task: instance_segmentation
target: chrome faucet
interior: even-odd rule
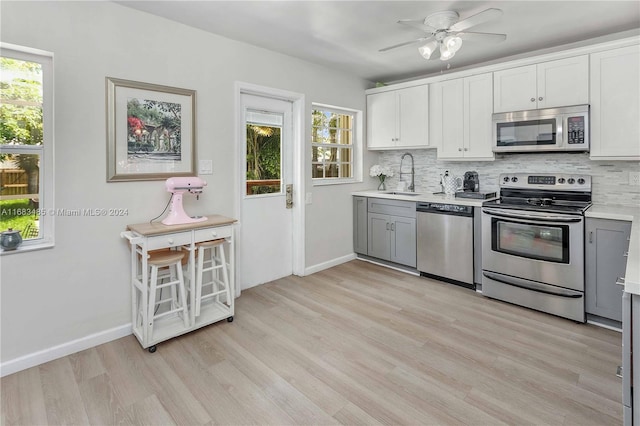
[[[402,175],[408,173],[403,173],[403,168],[402,168],[404,157],[409,156],[411,160],[411,182],[407,189],[411,192],[415,192],[414,175],[415,177],[414,163],[414,159],[412,155],[413,154],[407,152],[407,153],[403,154],[401,158],[400,171],[399,176],[399,180],[402,181]]]

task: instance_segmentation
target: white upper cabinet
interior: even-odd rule
[[[609,159],[640,160],[640,46],[636,45],[591,54],[591,80],[590,84],[591,96],[591,143],[590,158],[595,159]]]
[[[540,63],[536,65],[532,65],[508,69],[494,72],[494,113],[534,109],[549,108],[585,104],[589,104],[589,58],[587,54],[575,57]]]
[[[367,133],[368,149],[375,149],[423,148],[428,146],[428,85],[422,85],[367,95]]]
[[[478,75],[436,83],[431,86],[431,93],[430,140],[437,144],[437,159],[462,160],[494,160],[492,149],[492,120],[493,102],[492,73]]]
[[[536,87],[536,65],[527,66],[498,71],[494,72],[494,112],[506,112],[523,110],[536,109],[537,90]]]

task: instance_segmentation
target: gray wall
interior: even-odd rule
[[[163,181],[106,183],[105,76],[197,90],[197,147],[199,159],[213,159],[214,174],[202,176],[210,183],[198,202],[189,196],[185,208],[192,214],[215,213],[235,217],[236,195],[234,83],[239,81],[306,94],[306,113],[309,117],[312,101],[365,111],[365,90],[371,83],[330,69],[211,34],[109,2],[19,2],[1,1],[0,39],[5,42],[54,52],[55,130],[55,203],[57,208],[123,208],[129,211],[128,217],[56,217],[55,222],[56,244],[53,249],[8,255],[1,258],[1,363],[127,325],[130,321],[129,247],[119,236],[128,223],[145,222],[161,213],[168,200]],[[352,254],[351,192],[369,187],[368,179],[359,184],[312,187],[309,172],[305,172],[306,179],[304,191],[313,193],[313,204],[307,206],[306,225],[306,267],[320,265]],[[373,155],[365,154],[365,170],[369,169]],[[310,141],[310,129],[307,124],[305,140]],[[309,147],[306,158],[312,158]]]
[[[498,155],[494,162],[454,162],[437,160],[435,149],[409,151],[415,158],[415,178],[416,192],[440,192],[439,177],[446,169],[453,175],[462,177],[465,171],[478,171],[482,191],[499,191],[498,178],[501,173],[580,173],[592,176],[593,203],[636,207],[640,206],[640,186],[629,186],[628,181],[629,171],[640,171],[640,161],[591,161],[585,153],[547,153]],[[387,179],[387,189],[393,189],[397,187],[401,156],[406,151],[384,151],[379,156],[379,164],[392,167],[394,177]],[[405,158],[404,168],[406,169],[409,158]],[[370,178],[375,185],[378,181]]]

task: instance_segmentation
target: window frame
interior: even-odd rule
[[[0,144],[0,151],[4,153],[33,154],[40,154],[39,187],[39,219],[40,237],[26,240],[16,249],[8,251],[0,251],[0,255],[6,255],[54,247],[54,219],[55,215],[54,194],[54,124],[53,99],[54,95],[53,78],[53,54],[42,50],[0,42],[0,56],[25,61],[39,63],[42,68],[42,76],[43,98],[42,102],[43,114],[43,145],[10,145]]]
[[[331,112],[338,114],[350,115],[353,117],[352,138],[351,151],[352,149],[352,159],[351,163],[352,173],[352,177],[317,178],[311,177],[313,186],[357,183],[362,181],[363,141],[363,112],[359,110],[320,103],[312,103],[310,116],[311,120],[311,136],[309,140],[311,152],[313,152],[313,147],[322,145],[313,142],[313,134],[314,130],[313,121],[313,110],[319,110]],[[310,170],[314,167],[312,154],[311,156]],[[341,145],[337,145],[334,147],[340,149]]]

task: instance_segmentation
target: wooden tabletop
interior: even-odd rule
[[[147,222],[143,223],[127,225],[127,230],[133,231],[144,236],[151,236],[196,229],[212,227],[228,225],[235,223],[238,220],[219,215],[206,215],[207,220],[195,223],[171,225],[163,225],[160,221],[151,223]]]

